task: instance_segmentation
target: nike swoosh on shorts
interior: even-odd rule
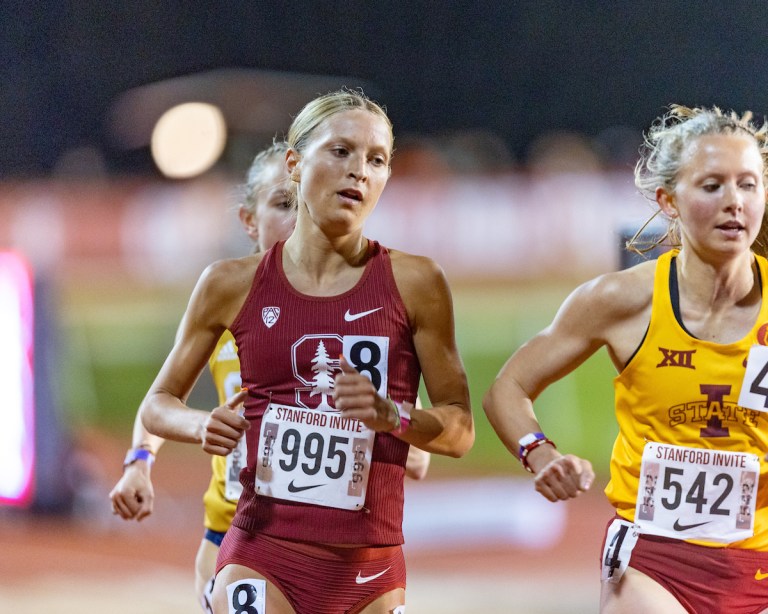
[[[380,577],[388,571],[391,567],[391,566],[378,573],[370,576],[362,576],[359,570],[356,580],[356,584],[364,584]]]

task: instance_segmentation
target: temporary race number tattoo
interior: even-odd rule
[[[229,453],[225,458],[225,498],[230,501],[237,502],[241,496],[242,490],[242,485],[239,480],[239,474],[246,462],[247,456],[246,439],[243,435],[238,442],[236,448]],[[230,398],[236,394],[241,388],[241,378],[239,372],[230,372],[226,377],[223,384],[226,399]]]
[[[741,407],[763,412],[768,411],[768,346],[754,345],[750,350],[738,402]]]
[[[266,588],[266,581],[262,579],[241,579],[226,586],[229,609],[228,607],[229,614],[265,614]]]

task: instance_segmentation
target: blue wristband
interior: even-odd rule
[[[155,458],[154,454],[150,450],[143,448],[133,448],[128,451],[124,460],[123,467],[124,468],[139,460],[143,460],[151,467]]]

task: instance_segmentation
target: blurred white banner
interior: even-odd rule
[[[529,279],[545,276],[589,276],[617,268],[619,231],[638,228],[653,210],[636,192],[630,173],[612,174],[562,174],[537,177],[525,174],[442,178],[438,181],[392,178],[368,223],[366,235],[390,247],[430,256],[444,268],[449,277],[491,279]],[[117,268],[148,283],[193,280],[207,264],[219,258],[247,254],[251,247],[237,221],[233,183],[209,179],[199,181],[155,183],[137,181],[82,183],[29,182],[6,185],[0,194],[0,248],[14,248],[25,254],[35,265],[60,269],[62,274],[112,275]]]

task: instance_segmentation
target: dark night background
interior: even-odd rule
[[[764,86],[768,50],[767,3],[554,1],[528,2],[415,1],[163,2],[38,2],[3,2],[1,6],[0,177],[46,177],[63,153],[75,147],[94,147],[102,152],[110,173],[141,172],[150,168],[147,151],[128,155],[115,149],[106,137],[105,114],[116,96],[132,87],[222,67],[292,71],[320,75],[343,75],[372,83],[374,97],[387,105],[398,135],[438,136],[461,130],[485,130],[504,140],[513,159],[523,162],[534,137],[547,130],[572,130],[593,137],[610,126],[625,126],[640,133],[670,103],[717,105],[738,110],[751,109],[760,117],[768,112],[768,91]]]

